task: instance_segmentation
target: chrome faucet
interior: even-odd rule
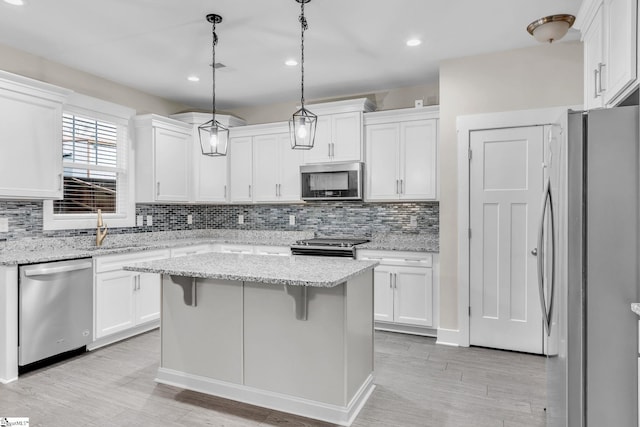
[[[96,242],[96,246],[100,247],[106,237],[108,228],[104,224],[103,222],[101,209],[98,209],[97,215],[97,219]]]

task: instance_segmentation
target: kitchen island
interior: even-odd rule
[[[162,383],[342,425],[351,423],[373,390],[373,272],[376,262],[324,257],[293,256],[285,257],[258,255],[210,253],[142,263],[124,267],[128,270],[163,274],[161,326],[161,361],[156,381]]]

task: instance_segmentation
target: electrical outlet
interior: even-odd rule
[[[413,215],[410,216],[410,221],[409,225],[412,227],[417,227],[417,216]]]
[[[144,225],[144,219],[142,215],[137,215],[136,218],[136,225],[140,227]]]
[[[187,217],[187,224],[191,225],[192,223],[193,225],[193,216],[192,214],[188,214]]]
[[[147,215],[146,220],[146,225],[148,226],[152,226],[153,224],[153,220],[152,215]]]
[[[9,230],[9,225],[8,218],[0,218],[0,232],[8,232]]]
[[[244,216],[243,214],[239,214],[238,217],[238,224],[244,224]]]
[[[422,108],[423,106],[423,99],[419,99],[414,101],[415,108]]]
[[[295,225],[296,221],[296,219],[295,215],[289,215],[289,225]]]

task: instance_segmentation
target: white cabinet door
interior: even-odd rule
[[[95,300],[96,304],[95,321],[95,339],[121,331],[131,328],[135,325],[135,313],[134,290],[137,273],[119,270],[96,275],[96,291]]]
[[[636,42],[637,36],[637,0],[604,0],[604,49],[606,53],[605,65],[602,78],[606,83],[604,88],[604,103],[609,104],[626,88],[635,81],[637,74],[637,46]]]
[[[394,322],[394,292],[392,278],[392,273],[393,269],[379,264],[374,270],[374,320],[379,321],[390,322]]]
[[[304,163],[322,163],[331,161],[331,116],[319,116],[317,120],[316,135],[313,148],[309,150],[304,150]]]
[[[135,323],[136,325],[159,319],[160,313],[161,275],[153,273],[140,273],[136,275],[135,298]]]
[[[189,178],[191,171],[190,167],[191,145],[191,135],[167,129],[155,127],[154,130],[154,169],[156,181],[156,200],[173,202],[180,201],[189,201]]]
[[[0,83],[0,115],[2,119],[0,127],[0,197],[22,199],[62,199],[62,107],[61,102],[55,102],[5,89]]]
[[[437,120],[426,120],[403,122],[400,126],[400,163],[401,167],[400,176],[400,198],[412,200],[436,199],[437,153]]]
[[[227,180],[228,182],[228,162],[229,156],[219,156],[215,157],[203,155],[199,143],[197,135],[193,147],[193,160],[194,168],[196,172],[194,178],[194,201],[199,202],[214,202],[223,203],[227,201],[228,193]]]
[[[366,153],[367,159],[365,173],[368,178],[365,189],[368,200],[394,200],[398,199],[399,193],[399,178],[398,174],[399,164],[399,124],[395,123],[385,123],[387,124],[371,125],[366,127]]]
[[[280,148],[280,156],[279,177],[278,200],[281,202],[297,202],[301,200],[301,187],[300,166],[303,162],[304,151],[291,149],[291,146],[289,134],[278,134],[278,144]]]
[[[231,138],[229,150],[230,183],[230,202],[252,202],[253,198],[252,157],[252,137],[240,137],[236,138]]]
[[[595,108],[603,107],[602,84],[602,78],[601,74],[603,66],[603,27],[602,6],[600,6],[592,21],[583,34],[584,54],[584,108],[588,110]]]
[[[331,160],[336,162],[351,161],[362,161],[362,113],[356,112],[336,114],[331,115],[331,131],[332,155]]]
[[[272,202],[278,200],[279,189],[280,149],[280,142],[277,134],[254,136],[253,139],[253,174],[254,178],[253,195],[253,200],[257,202]]]
[[[395,291],[394,312],[394,321],[406,324],[425,326],[432,326],[433,322],[433,280],[431,268],[411,267],[397,267],[393,277]]]

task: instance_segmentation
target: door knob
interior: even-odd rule
[[[531,254],[535,256],[537,256],[537,248],[535,248],[531,250]]]

